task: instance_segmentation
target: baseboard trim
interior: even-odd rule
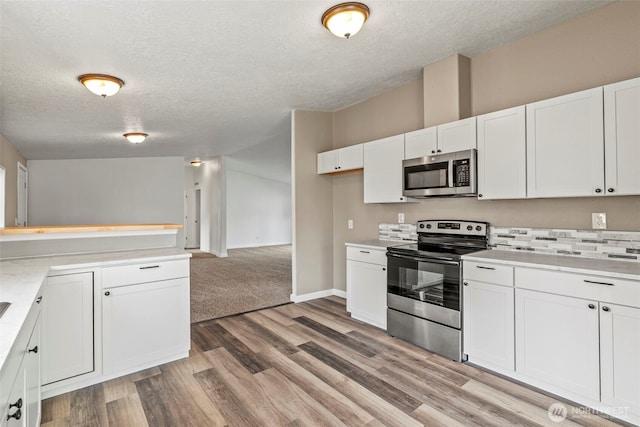
[[[264,247],[275,246],[290,245],[293,243],[290,241],[285,241],[281,242],[262,242],[251,244],[245,244],[233,246],[227,246],[227,249],[238,249],[249,248]]]
[[[290,294],[290,300],[295,303],[307,301],[315,299],[322,298],[329,296],[335,296],[346,299],[346,292],[341,290],[335,289],[329,289],[305,294],[299,295]]]

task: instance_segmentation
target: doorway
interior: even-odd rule
[[[27,195],[28,172],[27,167],[18,162],[17,193],[17,221],[16,226],[27,226]]]
[[[186,218],[185,225],[186,229],[185,231],[186,243],[185,247],[188,249],[196,249],[200,248],[200,227],[201,205],[200,201],[201,199],[201,189],[196,189],[185,192],[185,204]]]

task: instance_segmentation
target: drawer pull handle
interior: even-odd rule
[[[586,283],[595,284],[611,286],[614,286],[614,284],[610,283],[602,282],[587,280],[585,278],[584,282]]]
[[[13,408],[11,407],[16,407],[18,409],[22,408],[23,402],[22,398],[19,398],[15,403],[11,404],[9,404],[9,409]]]
[[[607,306],[603,306],[602,309],[603,311],[608,312],[610,311],[610,308]]]
[[[17,411],[13,414],[7,415],[7,421],[11,419],[12,418],[17,419],[15,420],[20,420],[22,415],[21,409],[17,409]]]
[[[369,254],[371,252],[369,251],[360,250],[361,253]]]
[[[108,292],[107,290],[104,294],[105,296],[109,296],[110,294],[109,290]]]
[[[595,305],[591,303],[589,305],[588,303],[588,308],[591,309],[595,309]]]
[[[495,268],[491,267],[480,266],[476,266],[477,268],[482,269],[491,270],[495,270]]]
[[[35,348],[29,349],[28,348],[28,353],[32,353],[32,352],[37,354],[38,352],[38,346],[33,347]]]
[[[139,267],[140,270],[151,269],[159,268],[161,266],[157,265],[152,265],[154,266],[147,266]]]

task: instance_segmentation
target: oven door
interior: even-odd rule
[[[461,294],[460,290],[461,276],[460,262],[409,256],[388,253],[387,294],[387,304],[389,308],[459,329],[461,325]]]

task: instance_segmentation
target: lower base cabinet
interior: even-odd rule
[[[165,362],[168,357],[187,352],[189,348],[189,327],[190,323],[189,304],[189,279],[183,278],[142,284],[107,288],[103,288],[103,352],[104,370],[106,374],[128,372]]]
[[[386,330],[387,326],[387,292],[386,249],[382,248],[372,249],[365,249],[357,247],[347,247],[347,309],[354,318]]]

